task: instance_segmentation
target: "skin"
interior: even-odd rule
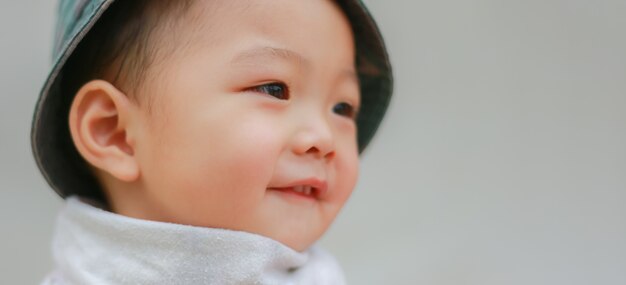
[[[150,96],[152,104],[139,104],[107,81],[95,80],[87,83],[78,92],[70,111],[70,130],[78,150],[91,165],[105,189],[112,211],[135,218],[205,227],[223,228],[259,234],[276,240],[298,251],[304,251],[325,232],[349,197],[357,181],[358,171],[357,127],[348,108],[358,109],[360,96],[354,68],[354,42],[348,20],[332,1],[308,0],[273,0],[269,1],[222,1],[218,4],[201,1],[193,8],[194,24],[193,35],[179,53],[153,67],[140,96]],[[326,192],[307,197],[276,189],[299,184],[327,185]]]

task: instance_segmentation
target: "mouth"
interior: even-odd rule
[[[326,182],[321,180],[315,179],[308,179],[304,181],[297,181],[281,187],[271,187],[266,189],[279,192],[286,195],[297,198],[303,198],[311,200],[318,200],[323,197],[327,190],[327,186]]]
[[[305,198],[314,199],[318,199],[319,197],[320,190],[317,188],[313,187],[309,185],[301,185],[292,187],[276,188],[269,188],[267,189],[282,192],[286,194],[290,194],[300,196]]]

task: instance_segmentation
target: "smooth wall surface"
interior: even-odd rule
[[[350,284],[434,284],[438,285],[563,284],[626,284],[626,16],[626,1],[537,0],[515,1],[493,0],[369,1],[369,5],[385,36],[395,68],[396,92],[389,114],[373,144],[363,156],[360,181],[349,203],[322,242],[344,266]],[[37,284],[52,267],[49,243],[54,219],[61,202],[47,186],[33,162],[28,138],[32,109],[48,68],[56,0],[0,0],[0,228],[0,284]]]

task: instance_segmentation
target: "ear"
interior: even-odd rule
[[[94,80],[85,84],[77,93],[74,99],[70,110],[69,125],[72,138],[79,152],[87,162],[120,180],[127,182],[132,182],[138,179],[140,172],[138,163],[134,154],[133,126],[138,110],[128,97],[108,82],[101,80]]]

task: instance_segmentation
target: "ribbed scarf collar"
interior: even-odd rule
[[[249,284],[345,284],[341,270],[335,260],[319,247],[314,246],[305,252],[298,252],[274,240],[258,235],[244,232],[149,221],[131,218],[103,210],[76,197],[69,197],[58,216],[53,243],[53,256],[57,269],[45,279],[44,284]]]

